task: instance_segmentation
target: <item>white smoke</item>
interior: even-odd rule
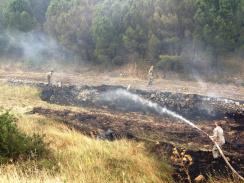
[[[125,100],[127,103],[132,102],[133,102],[133,105],[143,106],[152,109],[161,115],[166,114],[178,119],[201,131],[203,131],[193,123],[180,115],[175,113],[176,112],[171,111],[164,107],[159,106],[158,104],[145,99],[135,94],[133,94],[123,89],[118,89],[116,90],[107,92],[103,94],[101,98],[102,98],[103,101],[114,102],[112,101],[117,101],[118,106],[119,105],[119,101]]]
[[[43,59],[44,61],[44,58],[49,57],[57,58],[61,56],[61,48],[57,43],[55,40],[48,36],[43,33],[37,32],[31,32],[25,33],[21,32],[15,33],[11,32],[7,34],[7,35],[9,39],[9,45],[13,45],[21,50],[21,56],[25,59],[37,60],[41,61]]]

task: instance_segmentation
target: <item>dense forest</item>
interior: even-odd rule
[[[104,65],[121,66],[129,63],[152,64],[156,65],[160,69],[175,70],[180,71],[190,67],[199,71],[204,67],[222,69],[225,67],[224,58],[234,57],[239,59],[231,59],[231,62],[243,60],[244,54],[244,0],[0,0],[0,53],[1,57],[21,58],[27,55],[32,55],[25,59],[31,60],[40,59],[46,60],[57,53],[61,53],[55,59],[62,59],[67,61],[74,59],[84,62],[99,65]],[[38,54],[44,55],[45,57],[35,56]],[[23,51],[23,47],[28,48]],[[37,53],[39,49],[42,53]]]

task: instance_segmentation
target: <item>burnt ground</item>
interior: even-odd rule
[[[200,174],[207,176],[207,174],[215,172],[216,173],[226,175],[231,171],[226,166],[224,161],[221,159],[214,161],[211,151],[212,145],[209,139],[205,136],[193,130],[188,126],[173,119],[150,116],[145,116],[141,114],[130,113],[124,114],[124,113],[100,110],[85,112],[74,112],[67,110],[62,111],[40,108],[34,108],[33,113],[40,114],[61,121],[71,127],[76,129],[82,133],[93,138],[113,140],[124,138],[146,142],[148,149],[159,157],[172,156],[173,150],[174,147],[186,149],[186,154],[191,156],[193,160],[193,164],[188,167],[189,175],[193,179]],[[233,134],[228,133],[226,136],[227,141],[223,148],[232,165],[240,172],[243,172],[244,168],[243,160],[243,141],[241,145],[242,149],[239,148],[237,143],[230,143],[236,139]],[[173,175],[177,183],[178,182],[183,182],[186,176],[183,168],[176,162],[172,161],[172,163],[176,169],[176,173]],[[213,125],[209,126],[207,121],[198,126],[210,133]],[[226,120],[230,124],[234,122]],[[225,128],[228,132],[230,129]]]
[[[180,150],[185,149],[187,154],[191,156],[192,162],[186,166],[192,180],[200,174],[205,175],[216,172],[225,175],[230,172],[222,159],[217,160],[213,160],[211,152],[212,147],[212,143],[207,137],[171,116],[159,114],[155,111],[140,104],[135,103],[123,97],[113,96],[114,92],[119,89],[124,90],[122,86],[115,86],[107,85],[93,86],[81,85],[83,86],[68,85],[59,87],[55,86],[47,86],[42,83],[33,83],[25,82],[25,84],[36,86],[42,89],[41,96],[42,100],[52,103],[82,107],[88,109],[84,112],[75,112],[67,110],[62,111],[42,108],[34,108],[32,113],[37,113],[52,118],[54,118],[78,130],[82,133],[95,138],[113,140],[124,138],[147,142],[148,149],[159,157],[166,156],[170,157],[176,170],[174,177],[176,182],[185,181],[186,176],[185,167],[180,163],[175,161],[173,150],[175,146]],[[226,143],[223,147],[224,152],[229,159],[234,168],[239,172],[243,174],[244,170],[244,134],[243,130],[244,124],[243,100],[232,100],[224,98],[217,98],[194,94],[189,94],[153,91],[135,89],[130,92],[156,103],[180,114],[193,122],[208,134],[212,134],[215,121],[221,121],[225,132]],[[23,84],[23,82],[16,81],[11,81],[12,84]],[[106,100],[107,97],[114,100]]]

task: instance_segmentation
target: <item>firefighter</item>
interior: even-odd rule
[[[148,72],[148,86],[151,86],[153,82],[154,76],[154,72],[153,74],[154,68],[154,66],[151,66]]]
[[[211,137],[216,144],[221,148],[221,146],[225,144],[225,141],[224,132],[222,128],[220,123],[215,122],[215,126],[216,126],[213,131],[213,136],[211,136]],[[217,145],[214,145],[212,150],[213,158],[216,159],[221,156],[220,155],[220,154],[216,146]]]
[[[52,69],[47,75],[47,77],[48,85],[52,85],[52,80],[54,71]]]

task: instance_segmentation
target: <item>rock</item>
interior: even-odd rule
[[[104,133],[106,134],[104,134],[106,139],[112,141],[116,139],[116,135],[115,132],[110,129],[109,129]]]
[[[205,179],[205,177],[204,176],[200,174],[200,175],[197,176],[194,180],[195,183],[200,183],[204,181]]]

